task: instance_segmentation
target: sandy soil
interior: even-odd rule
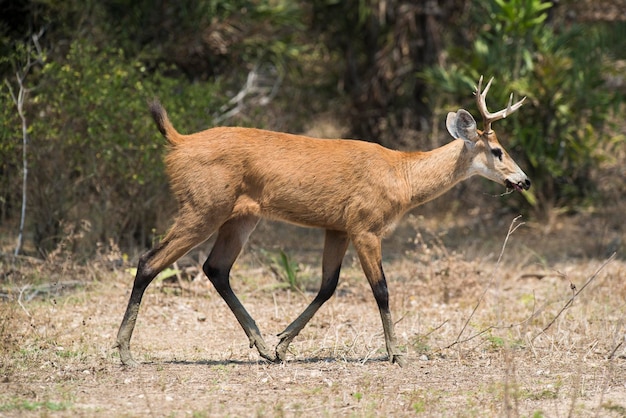
[[[132,342],[133,354],[142,366],[131,369],[122,366],[113,345],[133,279],[123,268],[111,269],[104,263],[81,267],[53,268],[46,266],[11,268],[5,260],[4,302],[0,302],[2,349],[0,372],[0,416],[461,416],[624,416],[626,412],[626,361],[620,357],[623,352],[626,262],[618,256],[608,261],[608,256],[581,257],[557,248],[537,250],[540,243],[565,234],[557,225],[548,232],[526,225],[511,235],[501,262],[496,262],[508,228],[505,222],[477,243],[463,238],[463,247],[456,247],[467,228],[474,231],[481,228],[459,225],[443,234],[427,225],[422,230],[402,229],[390,243],[385,264],[399,343],[407,353],[407,367],[401,368],[386,361],[381,323],[374,299],[352,252],[347,254],[338,291],[292,343],[287,362],[274,365],[261,360],[220,297],[202,276],[195,277],[203,248],[180,262],[181,280],[172,278],[154,283],[146,293]],[[276,334],[284,329],[314,297],[319,269],[320,234],[287,228],[279,230],[283,237],[274,248],[255,238],[232,273],[233,286],[271,345],[277,344]],[[298,290],[290,290],[280,280],[281,270],[274,253],[294,239],[299,245],[289,254],[298,266]],[[593,244],[604,250],[611,236]]]

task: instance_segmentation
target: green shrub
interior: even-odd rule
[[[74,249],[86,256],[95,250],[97,242],[108,242],[110,238],[127,246],[150,244],[152,230],[166,217],[170,208],[162,160],[166,142],[159,134],[149,116],[147,101],[156,96],[160,97],[175,123],[183,132],[202,129],[211,125],[211,115],[220,103],[216,83],[194,83],[182,78],[177,79],[166,76],[170,68],[147,69],[140,61],[127,58],[122,50],[113,48],[98,48],[88,41],[77,40],[72,42],[64,59],[45,63],[37,77],[37,89],[33,90],[28,107],[30,118],[30,174],[28,219],[37,248],[44,253],[50,251],[64,235],[74,233],[80,225],[86,233]]]
[[[531,178],[534,186],[523,195],[539,215],[545,215],[553,206],[570,207],[590,202],[594,198],[591,171],[605,155],[605,151],[621,138],[611,137],[605,127],[620,99],[619,95],[608,88],[603,77],[610,62],[610,52],[620,47],[613,44],[609,50],[606,40],[611,30],[601,25],[572,26],[560,29],[556,23],[547,21],[551,3],[538,0],[496,0],[479,4],[469,19],[472,29],[469,44],[459,43],[449,51],[449,62],[444,66],[432,67],[420,75],[429,83],[433,103],[442,106],[444,101],[434,98],[444,96],[448,102],[466,100],[467,94],[482,74],[495,77],[497,82],[490,92],[489,102],[494,109],[505,105],[510,91],[529,98],[520,112],[513,118],[498,122],[498,130],[506,133],[501,139],[512,153]]]

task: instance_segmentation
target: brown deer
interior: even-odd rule
[[[158,128],[171,145],[165,161],[173,192],[179,204],[179,210],[173,225],[160,243],[140,258],[129,302],[117,336],[117,345],[123,365],[137,365],[130,352],[130,341],[144,291],[158,273],[216,232],[218,237],[202,269],[232,311],[249,339],[250,347],[255,346],[262,358],[277,362],[285,360],[288,346],[336,289],[342,263],[348,244],[352,242],[373,292],[381,317],[389,361],[403,365],[403,355],[397,348],[389,306],[388,289],[381,262],[381,239],[407,211],[442,194],[461,181],[477,174],[515,190],[530,189],[530,180],[501,146],[491,128],[491,123],[507,116],[521,107],[524,99],[512,105],[512,94],[506,109],[492,114],[487,109],[485,99],[493,78],[482,92],[482,76],[476,90],[477,103],[484,122],[484,130],[478,130],[471,114],[463,109],[447,115],[446,126],[454,141],[429,152],[402,152],[388,149],[376,144],[357,140],[321,139],[248,128],[219,127],[188,135],[179,134],[171,124],[163,107],[156,101],[149,107]],[[280,220],[304,226],[324,228],[325,233],[320,290],[312,302],[279,336],[279,342],[273,351],[267,346],[256,324],[232,290],[229,280],[230,269],[261,217]]]

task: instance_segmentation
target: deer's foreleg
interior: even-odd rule
[[[353,237],[352,239],[360,260],[365,274],[371,287],[380,312],[383,327],[386,346],[390,362],[399,364],[402,367],[405,363],[402,353],[397,349],[393,323],[389,307],[389,298],[387,285],[382,266],[381,239],[374,234],[366,233]]]
[[[288,347],[291,342],[299,333],[310,320],[322,305],[332,296],[337,286],[342,262],[349,243],[349,238],[345,232],[326,230],[322,267],[322,280],[319,292],[315,298],[305,310],[281,333],[278,336],[280,340],[276,347],[276,357],[277,361],[284,361]]]

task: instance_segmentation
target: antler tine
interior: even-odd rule
[[[476,92],[478,109],[483,117],[484,125],[484,132],[487,133],[491,131],[491,123],[498,120],[503,119],[521,107],[526,98],[525,96],[519,101],[514,104],[512,103],[513,99],[513,93],[511,93],[507,107],[504,109],[494,113],[488,111],[486,103],[486,97],[494,77],[491,78],[485,87],[484,91],[482,91],[482,85],[483,77],[481,74]]]
[[[479,79],[478,86],[474,86],[475,90],[474,94],[477,96],[477,100],[481,95],[481,94],[486,94],[488,91],[490,87],[491,81],[493,80],[493,76],[490,80],[484,92],[482,91],[483,75],[481,75]]]
[[[507,107],[506,113],[503,118],[504,118],[519,109],[523,104],[526,98],[526,96],[525,96],[520,100],[514,104],[512,105],[511,105],[513,98],[513,93],[510,93],[509,103]]]
[[[494,78],[492,77],[487,84],[483,92],[482,88],[483,78],[481,74],[477,88],[475,85],[475,90],[477,90],[473,93],[477,96],[477,99],[485,99],[488,92],[490,88],[492,82]]]

